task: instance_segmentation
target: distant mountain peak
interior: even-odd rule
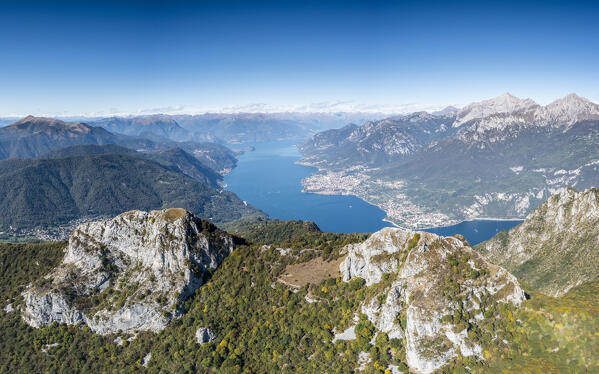
[[[532,108],[533,107],[539,105],[531,99],[521,99],[507,92],[494,98],[470,104],[458,112],[457,118],[452,127],[458,127],[465,123],[474,119],[481,118],[500,113],[511,113]]]
[[[564,98],[569,99],[581,99],[586,100],[586,99],[580,96],[575,93],[571,93],[569,94]]]
[[[29,115],[13,123],[12,126],[27,123],[44,123],[55,124],[59,124],[63,123],[66,124],[66,122],[57,119],[44,117],[38,117],[31,115]]]
[[[539,109],[535,115],[536,120],[552,124],[562,124],[571,125],[580,120],[593,119],[599,119],[599,106],[589,100],[574,93],[571,93],[566,96],[556,100],[546,106]]]
[[[520,100],[519,98],[513,95],[509,92],[506,92],[496,97],[495,99],[513,99]]]
[[[72,132],[87,133],[93,128],[86,124],[80,122],[78,123],[71,123],[56,119],[44,117],[37,117],[29,115],[6,127],[8,130],[15,130],[19,132],[37,132],[44,131],[48,132],[57,131],[68,131]]]
[[[565,103],[570,105],[579,103],[581,104],[590,105],[588,104],[593,105],[593,103],[589,100],[576,94],[577,93],[570,93],[564,97],[556,100],[549,104],[548,106],[554,105],[558,105],[561,103]]]
[[[439,116],[450,115],[456,113],[460,111],[460,109],[453,106],[448,106],[438,111],[435,111],[431,113],[432,115]]]

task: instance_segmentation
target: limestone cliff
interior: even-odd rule
[[[82,224],[71,234],[62,263],[37,284],[30,285],[23,294],[25,301],[24,320],[33,327],[39,327],[54,322],[70,324],[85,323],[95,332],[105,334],[121,331],[131,333],[142,330],[158,331],[164,328],[172,318],[180,314],[178,307],[181,302],[194,292],[234,248],[234,239],[211,224],[196,217],[183,209],[169,209],[149,212],[133,211],[122,214],[113,219]]]
[[[523,223],[507,232],[503,232],[476,247],[489,261],[503,266],[535,290],[551,296],[561,296],[573,287],[597,278],[599,273],[599,189],[594,188],[579,192],[571,188],[565,188],[549,199],[529,215]]]
[[[476,356],[482,359],[482,347],[470,330],[485,318],[493,318],[495,309],[500,303],[518,305],[525,299],[525,295],[515,277],[501,267],[490,264],[471,248],[462,237],[440,237],[431,233],[406,231],[392,228],[386,228],[374,234],[363,243],[348,245],[344,250],[348,255],[339,267],[345,281],[361,276],[373,290],[360,309],[375,326],[378,331],[387,333],[390,338],[402,339],[406,348],[406,360],[412,371],[423,373],[430,373],[442,367],[450,360],[458,356]]]

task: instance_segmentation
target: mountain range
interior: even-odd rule
[[[160,114],[136,116],[83,119],[92,126],[103,127],[110,132],[156,140],[156,137],[176,141],[208,142],[226,144],[236,144],[295,139],[305,139],[317,132],[350,123],[363,123],[370,120],[384,118],[384,113],[353,113],[347,112],[331,113],[325,112],[319,113],[283,112],[281,113],[209,113],[193,115],[172,115]]]
[[[69,123],[54,119],[28,116],[10,125],[0,128],[0,159],[15,158],[35,158],[56,149],[78,144],[121,144],[139,148],[152,146],[151,142],[133,138],[121,137],[115,135],[102,128],[92,126],[82,123]]]
[[[167,116],[159,115],[154,115],[150,116],[144,116],[127,118],[119,117],[113,117],[92,121],[93,126],[101,127],[111,132],[127,135],[142,137],[150,135],[154,135],[176,141],[182,141],[189,140],[192,134],[188,131],[180,126],[175,120]]]
[[[572,93],[543,107],[528,99],[518,99],[507,93],[496,98],[468,105],[459,111],[433,115],[423,112],[366,123],[359,127],[346,127],[339,130],[330,130],[315,135],[300,148],[304,156],[302,163],[318,167],[320,172],[303,183],[309,192],[322,192],[353,193],[382,207],[396,224],[411,227],[437,226],[480,217],[521,218],[562,187],[569,185],[584,189],[599,184],[599,174],[595,173],[599,160],[599,105]],[[334,171],[366,182],[351,190],[335,184],[331,177]]]
[[[315,132],[335,127],[351,122],[360,123],[373,119],[382,118],[382,114],[354,113],[247,113],[227,114],[209,113],[201,115],[178,115],[172,116],[181,126],[197,135],[207,134],[210,138],[228,144],[271,141],[290,139],[305,139]]]
[[[146,135],[152,139],[113,133],[102,127],[93,126],[82,122],[71,123],[49,118],[28,116],[5,127],[0,127],[0,160],[10,158],[34,158],[42,156],[52,151],[76,145],[106,145],[111,144],[146,152],[180,148],[193,155],[205,166],[222,173],[229,171],[235,166],[236,160],[232,151],[224,146],[212,143],[199,143],[188,141],[176,142],[147,131]]]
[[[495,372],[594,372],[599,369],[597,323],[599,312],[596,260],[596,221],[599,214],[597,191],[564,189],[530,214],[523,224],[473,249],[462,235],[442,237],[429,233],[387,227],[371,235],[325,233],[309,222],[257,221],[242,234],[248,239],[232,236],[181,208],[147,212],[134,210],[113,218],[80,224],[69,237],[68,243],[0,244],[0,298],[4,312],[0,312],[0,362],[2,371],[26,370],[39,372],[78,368],[82,371],[126,371],[130,370],[220,372],[412,372],[419,373],[466,372],[480,373]],[[494,261],[513,269],[515,275]]]
[[[24,237],[59,238],[66,236],[73,225],[83,220],[109,216],[133,209],[158,209],[172,207],[183,207],[213,222],[220,224],[250,216],[265,217],[263,213],[238,199],[235,194],[221,189],[223,174],[235,167],[236,159],[233,152],[224,146],[211,143],[177,142],[164,138],[147,139],[109,132],[103,128],[80,123],[69,123],[57,120],[30,116],[0,129],[0,147],[4,159],[0,163],[0,235],[4,238]]]
[[[573,94],[544,107],[508,94],[459,109],[451,108],[435,113],[420,112],[319,133],[301,147],[307,163],[319,166],[319,174],[303,182],[312,189],[337,187],[340,192],[361,194],[405,218],[449,220],[486,214],[526,217],[523,223],[473,248],[462,235],[443,237],[427,232],[388,227],[372,234],[325,233],[312,222],[272,220],[220,186],[223,171],[235,163],[234,153],[221,145],[169,139],[180,129],[172,121],[155,119],[132,123],[129,136],[87,124],[28,117],[2,130],[4,159],[0,163],[0,235],[69,239],[65,242],[14,244],[0,243],[0,372],[303,372],[427,373],[450,372],[599,372],[598,232],[599,192],[595,187],[577,191],[564,185],[588,186],[597,185],[599,106]],[[216,227],[213,223],[235,230],[233,235]],[[361,177],[353,189],[344,182]],[[60,235],[38,235],[44,228]],[[400,221],[417,227],[424,221]]]
[[[211,187],[186,175],[145,157],[114,153],[110,154],[75,156],[53,159],[13,159],[0,162],[0,225],[4,236],[37,230],[42,232],[46,229],[67,225],[76,220],[113,215],[133,209],[151,209],[173,207],[183,207],[213,222],[221,223],[252,215],[263,215],[260,211],[243,203],[234,193]]]

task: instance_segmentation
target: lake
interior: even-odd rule
[[[240,147],[253,146],[256,150],[239,155],[237,167],[225,177],[227,189],[237,194],[241,199],[265,212],[273,219],[314,221],[323,231],[348,233],[353,232],[373,232],[392,225],[384,221],[385,215],[384,211],[354,196],[322,195],[302,192],[301,180],[315,172],[314,168],[298,165],[294,163],[302,157],[295,145],[297,141],[281,141],[240,145]],[[521,221],[495,221],[477,220],[465,222],[451,226],[423,230],[442,235],[452,235],[458,233],[464,235],[472,245],[488,239],[500,231],[510,229]]]
[[[464,236],[472,246],[480,243],[489,239],[501,231],[508,230],[523,222],[520,220],[473,220],[471,221],[465,221],[455,225],[422,230],[444,236],[448,236],[456,234],[460,234]]]

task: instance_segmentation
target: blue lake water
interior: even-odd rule
[[[472,221],[465,221],[455,225],[444,227],[440,227],[422,230],[444,236],[448,236],[456,234],[460,234],[464,236],[472,246],[489,239],[501,231],[508,230],[523,222],[520,220],[474,220]]]
[[[382,220],[386,215],[381,209],[353,196],[321,195],[302,192],[301,180],[315,172],[316,169],[295,164],[301,157],[293,141],[273,142],[241,145],[255,147],[255,151],[245,153],[239,157],[237,167],[225,177],[226,189],[234,192],[243,200],[260,209],[274,219],[314,221],[323,231],[348,233],[353,232],[373,232],[392,225]],[[426,230],[441,235],[451,235],[459,233],[465,236],[472,245],[488,239],[500,231],[508,229],[519,223],[514,221],[468,221],[457,225]]]

